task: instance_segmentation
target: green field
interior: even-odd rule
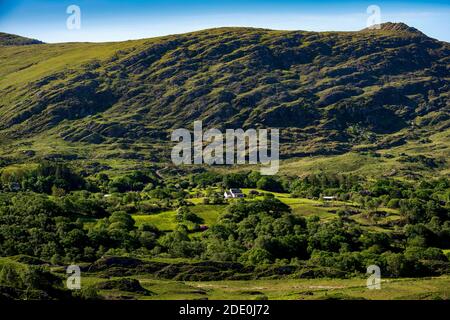
[[[294,214],[305,217],[317,216],[321,219],[326,220],[337,218],[336,212],[340,209],[351,208],[357,208],[356,204],[351,202],[337,201],[328,202],[303,198],[293,198],[290,194],[284,193],[270,192],[278,199],[289,206]],[[159,213],[148,215],[136,214],[132,215],[137,227],[144,223],[152,224],[162,231],[170,231],[176,229],[177,223],[175,218],[176,210],[168,210]],[[190,210],[196,214],[204,220],[204,225],[210,226],[214,224],[222,213],[226,211],[226,205],[207,205],[203,204],[203,198],[192,198],[188,200],[194,205],[189,206]],[[386,217],[380,218],[375,221],[368,218],[363,214],[358,214],[350,217],[363,226],[384,230],[381,228],[377,228],[377,224],[383,224],[383,223],[396,220],[400,218],[396,210],[385,208],[380,208],[380,210],[389,213]],[[255,190],[262,194],[266,192],[262,190],[247,188],[243,188],[242,192],[248,196],[251,190]],[[264,196],[257,196],[253,200],[261,200]],[[92,221],[86,222],[91,223]]]
[[[382,279],[381,290],[369,290],[366,286],[366,279],[303,279],[235,281],[221,281],[189,282],[162,280],[156,280],[146,276],[138,276],[137,278],[143,287],[155,294],[150,296],[139,295],[135,298],[142,299],[171,300],[196,299],[225,300],[253,300],[258,299],[281,300],[345,299],[369,299],[377,300],[406,299],[420,300],[425,299],[450,299],[450,277],[446,276],[422,279]],[[87,277],[82,279],[85,285],[93,285],[104,280],[94,277]],[[118,295],[131,294],[118,291],[104,291],[100,293],[112,298]]]
[[[166,231],[175,229],[176,225],[175,216],[175,211],[168,211],[157,214],[151,215],[134,215],[132,216],[135,221],[136,221],[136,225],[138,226],[144,223],[147,223],[155,225],[159,229],[163,231]]]

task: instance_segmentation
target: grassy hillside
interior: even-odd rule
[[[325,32],[279,31],[245,28],[222,28],[151,39],[113,43],[77,43],[24,45],[27,41],[9,41],[13,36],[2,34],[0,44],[10,44],[0,49],[0,154],[3,165],[32,161],[39,158],[60,158],[86,163],[92,160],[122,171],[124,161],[127,167],[149,163],[170,161],[168,145],[171,129],[192,126],[193,120],[202,119],[206,126],[220,128],[245,128],[276,127],[281,129],[282,157],[288,160],[282,168],[287,172],[297,174],[313,171],[331,171],[356,172],[368,175],[388,174],[398,176],[448,174],[450,109],[448,99],[448,68],[449,44],[435,40],[406,25],[386,23],[380,30],[363,30],[359,32]]]
[[[16,35],[0,32],[0,46],[10,46],[27,45],[38,44],[42,44],[44,43],[38,40],[24,37],[23,37]]]

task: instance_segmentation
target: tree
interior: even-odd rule
[[[267,191],[278,192],[282,192],[283,188],[279,180],[276,179],[271,176],[263,176],[257,181],[256,186],[259,190],[260,189]]]
[[[267,250],[260,248],[253,248],[243,253],[239,260],[239,261],[246,264],[256,265],[265,264],[270,264],[273,260],[273,258],[271,254]]]
[[[122,211],[117,211],[119,212],[115,212],[109,217],[110,229],[123,229],[128,231],[134,229],[135,222],[133,218],[128,214]]]
[[[177,209],[176,218],[177,221],[179,222],[188,221],[186,222],[191,222],[197,224],[203,223],[204,222],[202,218],[198,216],[189,209],[189,207],[185,206],[184,206]]]

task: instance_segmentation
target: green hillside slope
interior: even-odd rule
[[[42,44],[44,43],[38,40],[24,37],[23,37],[16,35],[0,32],[0,46],[8,46],[27,45],[38,44]]]
[[[449,61],[450,45],[428,37],[417,30],[402,24],[386,23],[378,30],[364,30],[357,32],[325,32],[279,31],[245,28],[221,28],[151,39],[113,43],[81,43],[14,45],[4,45],[8,36],[2,33],[0,40],[0,153],[4,164],[31,161],[36,158],[61,156],[67,159],[105,161],[113,165],[122,160],[144,162],[169,162],[170,131],[175,128],[191,127],[194,120],[201,119],[205,125],[219,129],[273,127],[281,128],[282,157],[288,159],[282,169],[296,173],[316,171],[358,171],[406,176],[418,174],[448,174],[450,109],[449,98]]]

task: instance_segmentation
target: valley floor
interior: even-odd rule
[[[291,279],[269,280],[233,281],[210,281],[200,282],[161,280],[156,280],[144,275],[136,277],[144,288],[150,291],[152,295],[142,295],[126,292],[106,290],[99,293],[107,299],[172,300],[196,300],[200,299],[217,300],[301,300],[328,299],[359,299],[382,300],[421,300],[450,299],[450,276],[420,278],[382,279],[381,290],[369,290],[366,286],[366,279],[362,278],[344,279]],[[82,280],[86,284],[91,285],[105,280],[93,277],[87,277]]]

